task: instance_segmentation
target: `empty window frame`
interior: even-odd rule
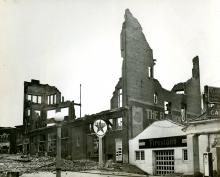
[[[53,95],[50,95],[50,104],[54,104],[53,99]]]
[[[116,121],[116,129],[118,130],[122,130],[122,118],[120,117],[121,118],[117,118]]]
[[[183,122],[186,121],[186,104],[181,104],[181,119]]]
[[[50,105],[50,96],[47,96],[47,104]]]
[[[183,149],[182,152],[182,157],[184,161],[188,160],[188,153],[187,149]]]
[[[37,103],[37,96],[33,95],[32,98],[33,103]]]
[[[164,114],[170,114],[171,112],[171,102],[164,101]]]
[[[32,95],[27,95],[27,97],[28,101],[32,101]]]
[[[56,110],[47,110],[47,119],[52,118],[54,118],[56,113]]]
[[[31,113],[30,109],[27,109],[27,116],[30,116],[30,111]]]
[[[149,78],[153,78],[153,67],[148,67],[147,71],[148,69],[148,76]]]
[[[56,133],[49,133],[48,136],[48,152],[55,152],[56,150]]]
[[[145,154],[143,150],[141,151],[135,151],[135,160],[145,160]]]
[[[176,91],[176,94],[185,94],[184,90],[179,90],[181,91]]]
[[[57,100],[56,93],[55,95],[51,95],[47,96],[47,101],[48,105],[52,104],[56,104],[57,103],[56,98]]]
[[[42,103],[42,96],[38,96],[37,99],[37,103],[40,104]]]
[[[34,110],[35,115],[37,116],[41,116],[41,111],[37,110]]]
[[[119,89],[118,92],[118,107],[122,107],[122,89]]]
[[[108,129],[109,128],[111,131],[113,127],[113,119],[109,119]]]
[[[158,97],[157,93],[154,93],[154,104],[157,104],[158,102]]]
[[[89,131],[92,132],[93,132],[93,124],[91,122],[89,125]]]
[[[58,103],[57,102],[56,98],[57,99],[56,93],[54,96],[54,104]]]

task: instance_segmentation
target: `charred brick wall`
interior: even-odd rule
[[[37,131],[43,128],[46,128],[48,123],[50,123],[51,117],[49,117],[49,111],[53,111],[51,112],[54,113],[62,111],[62,109],[66,109],[67,114],[63,121],[70,121],[75,119],[75,110],[74,105],[75,105],[74,101],[64,101],[63,97],[61,100],[61,93],[56,87],[45,84],[40,84],[40,81],[36,80],[31,80],[31,82],[24,82],[24,98],[23,121],[24,134],[23,143],[23,152],[27,153],[32,149],[32,154],[35,154],[41,152],[41,146],[37,145],[41,141],[47,142],[48,134],[42,134],[42,135]],[[34,131],[38,132],[38,135],[34,136],[30,135]],[[47,145],[42,145],[42,148],[47,148]],[[40,140],[41,137],[44,140]]]
[[[154,73],[155,61],[153,57],[153,51],[147,41],[142,31],[142,28],[138,21],[131,13],[128,9],[125,12],[125,20],[122,26],[121,37],[121,55],[123,59],[122,70],[122,76],[116,86],[111,101],[111,108],[116,108],[118,105],[118,90],[122,87],[123,106],[129,108],[128,125],[128,132],[129,138],[134,137],[155,120],[166,119],[166,118],[185,124],[188,120],[188,118],[201,114],[201,95],[200,86],[199,63],[199,57],[194,57],[193,62],[192,76],[188,81],[176,84],[172,90],[167,90],[162,87],[158,80],[154,78]]]

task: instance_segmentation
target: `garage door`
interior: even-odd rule
[[[155,171],[156,175],[163,175],[171,173],[174,173],[174,150],[164,150],[160,151],[155,151]]]

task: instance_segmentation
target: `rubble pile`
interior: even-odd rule
[[[87,160],[77,160],[73,161],[67,160],[63,160],[62,170],[71,171],[81,171],[88,170],[97,169],[98,167],[98,163],[93,161]]]
[[[63,171],[80,171],[96,169],[98,168],[98,166],[97,162],[92,161],[88,160],[74,160],[74,161],[62,159],[62,167],[61,167]],[[55,163],[55,158],[53,158],[51,163],[50,164],[42,165],[38,168],[39,170],[46,171],[54,171],[56,169],[55,165],[56,161]]]
[[[42,171],[54,172],[56,169],[56,159],[55,157],[45,156],[34,156],[28,157],[30,156],[12,155],[0,154],[0,173],[3,172],[19,172],[20,174],[27,173],[33,173],[37,172]],[[146,173],[134,166],[129,164],[117,163],[113,163],[112,159],[108,161],[105,165],[105,167],[101,168],[101,170],[98,166],[98,163],[90,160],[74,160],[74,161],[62,159],[62,168],[61,166],[62,171],[72,171],[76,172],[78,171],[95,170],[99,169],[99,170],[104,171],[124,172],[131,173],[144,174]]]
[[[46,156],[38,157],[29,157],[21,158],[21,156],[17,155],[0,155],[0,171],[16,171],[22,173],[31,173],[39,171],[55,171],[56,169],[56,159],[53,157]],[[80,160],[74,161],[62,159],[62,170],[65,171],[80,171],[87,170],[96,169],[99,167],[98,166],[97,162],[86,160]]]

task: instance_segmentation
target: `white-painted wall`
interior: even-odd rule
[[[156,150],[168,150],[173,149],[174,151],[174,158],[175,160],[174,165],[175,173],[183,173],[188,170],[187,169],[189,161],[183,161],[183,152],[182,154],[183,149],[187,149],[187,147],[168,148],[164,148],[144,149],[140,149],[145,151],[145,160],[135,160],[135,151],[140,150],[139,147],[139,139],[145,139],[158,138],[165,137],[182,136],[186,134],[182,130],[183,126],[178,125],[168,120],[164,120],[162,121],[157,121],[152,124],[148,127],[142,132],[134,138],[130,140],[129,141],[129,163],[135,165],[139,168],[148,173],[149,174],[153,175],[154,171],[154,156],[153,151]]]
[[[215,134],[210,134],[209,137],[209,143],[211,144],[208,144],[208,135],[200,135],[199,138],[199,158],[200,168],[200,172],[204,173],[203,157],[203,153],[206,152],[208,146],[209,148],[210,146],[210,152],[212,153],[213,163],[213,170],[217,170],[217,165],[216,148],[214,147],[212,147],[213,142],[214,144],[214,140],[217,136],[218,137],[220,138],[220,133],[219,135]]]
[[[194,172],[194,168],[193,160],[196,156],[193,152],[193,147],[196,151],[198,149],[193,145],[192,138],[194,136],[198,135],[198,145],[199,157],[199,161],[195,160],[195,167],[199,162],[199,171],[203,173],[204,173],[203,157],[203,153],[207,151],[207,147],[209,147],[212,154],[213,162],[213,170],[217,170],[217,163],[216,150],[216,146],[220,146],[219,144],[213,143],[216,141],[220,139],[220,119],[209,119],[201,121],[195,122],[194,122],[188,125],[185,129],[185,131],[187,135],[187,144],[189,152],[189,158],[190,158],[189,162],[190,162],[187,169],[188,174],[193,174]]]

